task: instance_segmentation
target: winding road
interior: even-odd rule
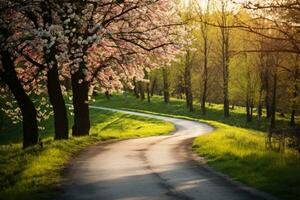
[[[92,109],[102,109],[160,119],[173,123],[176,127],[176,131],[167,136],[159,136],[103,143],[88,148],[81,152],[79,156],[70,163],[65,173],[66,180],[62,187],[64,191],[60,198],[66,200],[158,200],[181,199],[188,200],[192,199],[207,200],[251,200],[270,199],[242,187],[240,187],[223,177],[213,173],[205,167],[200,165],[192,159],[190,154],[191,144],[195,137],[213,131],[212,127],[205,124],[183,119],[178,119],[167,117],[141,113],[91,106]]]

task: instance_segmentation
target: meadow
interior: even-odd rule
[[[103,95],[95,96],[93,105],[103,106],[131,110],[193,120],[210,124],[216,128],[214,132],[196,138],[193,144],[194,151],[200,156],[204,157],[208,165],[219,171],[227,175],[234,180],[240,181],[250,186],[272,194],[283,199],[292,200],[300,199],[300,185],[298,180],[300,180],[300,156],[294,149],[287,148],[283,154],[266,148],[266,137],[269,123],[269,119],[264,118],[258,127],[257,122],[254,116],[253,122],[246,122],[245,108],[236,106],[234,110],[231,110],[231,118],[222,118],[222,105],[214,104],[208,105],[207,115],[202,117],[198,104],[194,104],[195,110],[190,113],[186,108],[185,100],[171,99],[170,104],[165,104],[162,97],[157,96],[153,96],[150,103],[137,99],[133,96],[129,95],[113,95],[110,99],[106,99]],[[277,123],[279,127],[284,127],[288,126],[288,117],[283,117],[278,113]]]

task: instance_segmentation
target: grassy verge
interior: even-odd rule
[[[265,138],[261,132],[239,128],[232,127],[227,125],[217,125],[218,129],[214,132],[197,138],[194,142],[193,147],[198,154],[206,158],[208,164],[214,168],[225,173],[234,179],[241,181],[251,186],[273,194],[284,199],[296,200],[300,198],[300,186],[299,182],[300,178],[300,159],[292,150],[288,150],[283,154],[266,150],[265,145]]]
[[[62,141],[53,141],[51,135],[53,128],[46,129],[43,136],[45,144],[43,148],[35,147],[22,151],[20,143],[0,145],[0,199],[8,200],[13,199],[31,200],[38,199],[54,199],[58,192],[56,189],[61,180],[61,170],[68,161],[82,149],[87,146],[102,141],[110,139],[123,139],[166,134],[174,130],[174,126],[169,123],[154,119],[131,115],[91,109],[91,120],[92,122],[91,135],[86,137],[74,138]],[[3,144],[7,138],[13,138],[13,141],[20,141],[21,135],[17,132],[11,132],[11,136],[0,138]],[[46,126],[51,127],[52,122],[48,121]],[[7,129],[13,129],[8,127]]]
[[[296,200],[300,199],[300,158],[295,152],[289,149],[283,154],[266,150],[265,145],[265,134],[269,123],[267,119],[263,119],[260,127],[257,127],[257,123],[255,120],[251,123],[246,123],[246,117],[242,107],[237,107],[233,110],[229,119],[222,118],[222,107],[219,105],[213,105],[208,108],[207,116],[201,116],[200,111],[196,109],[194,112],[187,112],[185,106],[185,102],[180,100],[173,99],[169,105],[164,105],[162,97],[153,97],[151,104],[138,100],[131,96],[126,97],[117,95],[108,100],[101,96],[95,98],[95,105],[135,110],[154,113],[204,122],[209,123],[217,128],[214,132],[197,138],[194,142],[193,147],[198,154],[206,158],[208,164],[214,168],[227,174],[233,179],[241,181],[253,187],[273,194],[283,199],[292,200]],[[288,122],[288,118],[278,116],[278,125],[285,126]]]

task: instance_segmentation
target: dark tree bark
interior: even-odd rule
[[[56,139],[68,139],[68,122],[67,111],[60,84],[58,70],[57,61],[55,57],[57,53],[56,45],[53,45],[50,49],[50,53],[45,55],[45,59],[46,63],[49,63],[54,62],[53,66],[49,69],[48,68],[47,78],[48,78],[47,82],[47,86],[49,98],[51,104],[53,108],[54,116],[55,138]],[[43,16],[45,25],[46,25],[46,23],[52,24],[52,13],[47,1],[47,3],[42,3],[42,7],[44,11],[45,11]]]
[[[71,79],[72,81],[73,100],[74,112],[74,124],[72,130],[72,135],[75,136],[82,136],[89,135],[90,125],[89,113],[88,96],[89,85],[87,81],[85,81],[85,76],[82,70],[85,67],[81,66],[79,70],[73,74]],[[80,64],[83,65],[83,63]]]
[[[259,92],[258,98],[257,113],[257,126],[259,127],[261,124],[262,115],[262,111],[263,105],[262,98],[264,87],[262,81],[263,83],[263,77],[264,75],[263,70],[260,69],[261,68],[263,69],[264,68],[263,65],[264,61],[263,63],[263,55],[261,52],[260,59],[260,68],[259,67],[260,72],[260,80],[261,80]]]
[[[291,113],[290,124],[290,126],[295,127],[296,125],[295,118],[296,114],[296,110],[294,108]]]
[[[272,98],[271,115],[271,121],[270,128],[273,129],[276,127],[276,117],[277,101],[277,75],[278,77],[277,71],[277,67],[278,63],[276,62],[274,67],[273,84],[272,92],[273,94]],[[276,60],[279,58],[275,58]]]
[[[143,100],[141,101],[145,100],[144,84],[144,83],[140,81],[141,82],[138,82],[139,95],[141,100]]]
[[[253,104],[249,98],[247,96],[246,106],[246,110],[247,122],[252,122],[253,116]]]
[[[206,72],[204,72],[203,85],[202,95],[201,102],[201,109],[202,115],[206,115],[206,105],[207,91],[208,75],[207,70],[207,66],[206,66],[204,71]]]
[[[291,127],[295,127],[296,125],[295,117],[296,115],[297,102],[296,99],[298,98],[298,94],[299,90],[297,82],[299,81],[299,75],[300,77],[298,64],[296,62],[296,66],[293,74],[293,93],[292,108],[290,120],[290,125]],[[297,56],[297,62],[298,60],[299,59]]]
[[[266,113],[266,117],[269,118],[271,117],[271,106],[270,99],[271,101],[270,86],[270,75],[271,71],[270,70],[272,63],[270,61],[270,54],[267,54],[266,65],[264,71],[264,81],[263,79],[265,94],[265,101]]]
[[[12,55],[7,51],[1,52],[2,56],[1,60],[4,70],[3,72],[0,71],[1,78],[7,85],[13,94],[20,108],[22,114],[23,132],[23,148],[25,148],[38,144],[39,137],[38,134],[37,116],[37,112],[32,102],[26,93],[18,78],[14,67],[14,63],[12,59],[11,60]]]
[[[55,48],[54,44],[50,50],[50,53],[45,55],[45,59],[46,63],[50,63],[52,62],[54,63],[51,68],[48,69],[47,76],[47,88],[50,102],[53,108],[54,116],[55,138],[56,140],[63,139],[68,139],[69,135],[68,134],[69,127],[68,124],[68,120],[67,111],[64,99],[62,93],[59,77],[58,70],[57,61],[55,57],[55,56],[57,52],[56,47]]]
[[[266,113],[266,117],[269,118],[271,117],[271,111],[270,98],[270,94],[269,79],[269,74],[268,69],[265,74],[265,101]]]
[[[224,117],[226,118],[230,116],[230,111],[229,106],[230,108],[229,101],[229,96],[228,89],[229,83],[228,85],[229,80],[228,65],[227,63],[225,67],[224,65],[223,72],[223,92],[224,104],[223,102],[224,106]]]
[[[184,71],[184,76],[185,88],[186,102],[187,108],[190,110],[188,111],[193,111],[193,96],[191,88],[191,68],[192,66],[190,62],[191,62],[191,59],[189,50],[187,50],[186,55],[186,61]]]
[[[251,122],[252,120],[252,106],[253,108],[252,104],[251,99],[252,98],[251,91],[251,80],[250,71],[248,67],[247,69],[247,82],[246,99],[246,110],[247,122]]]
[[[157,86],[157,79],[155,76],[152,84],[151,87],[151,93],[150,91],[152,97],[154,94],[154,92]]]
[[[227,27],[228,23],[228,18],[226,10],[226,5],[227,4],[222,1],[221,3],[222,7],[221,24],[220,22],[221,35],[222,55],[222,63],[223,83],[223,95],[224,113],[224,117],[226,118],[230,116],[229,93],[229,67],[229,28]]]
[[[138,89],[138,85],[136,81],[136,80],[135,76],[133,79],[134,89],[134,93],[136,98],[137,98],[141,97],[139,95]]]
[[[48,77],[47,84],[48,93],[50,102],[53,108],[54,116],[55,135],[55,139],[68,139],[68,121],[67,112],[64,99],[62,93],[59,80],[57,66],[55,65],[48,71],[47,76]]]
[[[68,139],[68,122],[67,111],[61,89],[60,84],[57,61],[55,56],[58,52],[56,48],[56,43],[50,49],[49,53],[44,55],[45,61],[48,65],[52,63],[51,67],[48,67],[47,78],[47,88],[50,102],[53,108],[54,116],[55,139]],[[46,0],[41,2],[41,8],[43,13],[42,15],[43,21],[45,28],[49,24],[53,24],[53,15],[49,1]],[[35,14],[30,11],[27,11],[26,14],[28,17],[36,26],[38,29],[38,24],[37,19],[39,18]],[[43,70],[45,66],[32,63]],[[48,51],[44,47],[44,52]]]
[[[204,22],[201,27],[202,38],[204,43],[203,48],[204,63],[203,64],[202,83],[202,95],[200,100],[201,104],[201,109],[202,115],[206,115],[206,104],[208,85],[208,56],[209,52],[208,51],[209,47],[208,43],[209,43],[208,37],[208,33],[209,29],[208,30],[209,15],[210,5],[210,1],[208,0],[207,3],[207,7],[205,13],[203,14]]]
[[[266,68],[266,64],[264,59],[265,55],[265,53],[263,53],[264,45],[264,39],[265,38],[261,37],[260,42],[260,47],[261,51],[259,55],[259,65],[257,65],[257,69],[259,73],[260,82],[259,95],[258,93],[257,116],[257,127],[260,127],[261,123],[262,116],[263,102],[263,94],[265,87],[264,80]]]
[[[147,98],[147,102],[150,103],[151,102],[150,89],[150,83],[148,82],[147,81],[146,86]],[[148,79],[149,79],[149,76],[147,71],[145,71],[145,78]]]
[[[167,69],[163,68],[162,72],[163,76],[163,91],[164,101],[167,105],[170,101],[170,97],[169,88],[169,85],[170,87],[168,77],[168,73]]]
[[[177,90],[178,96],[179,99],[183,99],[184,98],[183,95],[185,92],[184,93],[185,90],[182,82],[181,80],[179,84],[178,82]]]
[[[150,90],[149,86],[150,88],[149,83],[147,83],[147,89],[146,87],[147,91],[147,99],[148,103],[151,103],[151,99]]]
[[[262,103],[262,99],[261,101],[262,97],[262,90],[263,92],[262,88],[260,88],[258,100],[257,111],[257,126],[259,127],[261,125],[262,113],[262,106],[263,108]]]
[[[250,107],[250,112],[251,122],[253,118],[253,111],[254,105],[252,100]]]

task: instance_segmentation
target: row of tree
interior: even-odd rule
[[[267,118],[271,118],[270,129],[276,128],[276,112],[290,115],[290,125],[294,127],[296,123],[296,115],[300,109],[300,71],[299,48],[300,40],[299,29],[300,3],[296,1],[277,1],[259,2],[249,1],[240,4],[227,0],[218,1],[209,0],[205,1],[189,1],[182,16],[189,21],[187,26],[189,42],[183,46],[183,51],[176,62],[173,62],[171,67],[151,73],[150,81],[151,94],[155,93],[164,94],[165,102],[168,103],[170,95],[180,98],[185,98],[188,110],[193,111],[193,101],[200,102],[201,112],[205,116],[207,102],[224,103],[224,117],[230,117],[230,106],[238,105],[245,106],[247,115],[245,119],[249,122],[253,120],[254,110],[256,110],[259,126],[265,109]]]
[[[123,86],[132,87],[133,80],[143,80],[146,73],[163,61],[168,63],[179,48],[175,43],[178,39],[178,31],[180,23],[176,3],[172,1],[163,1],[135,0],[131,1],[117,0],[92,1],[86,0],[15,0],[11,1],[0,0],[0,85],[1,99],[7,103],[1,105],[3,112],[14,121],[22,120],[23,126],[23,148],[37,144],[39,140],[38,129],[38,122],[54,114],[55,139],[67,139],[69,130],[67,112],[64,96],[68,91],[72,91],[72,101],[74,112],[74,121],[72,129],[72,136],[80,136],[89,134],[90,125],[88,103],[89,97],[95,90],[106,91],[120,90]]]

